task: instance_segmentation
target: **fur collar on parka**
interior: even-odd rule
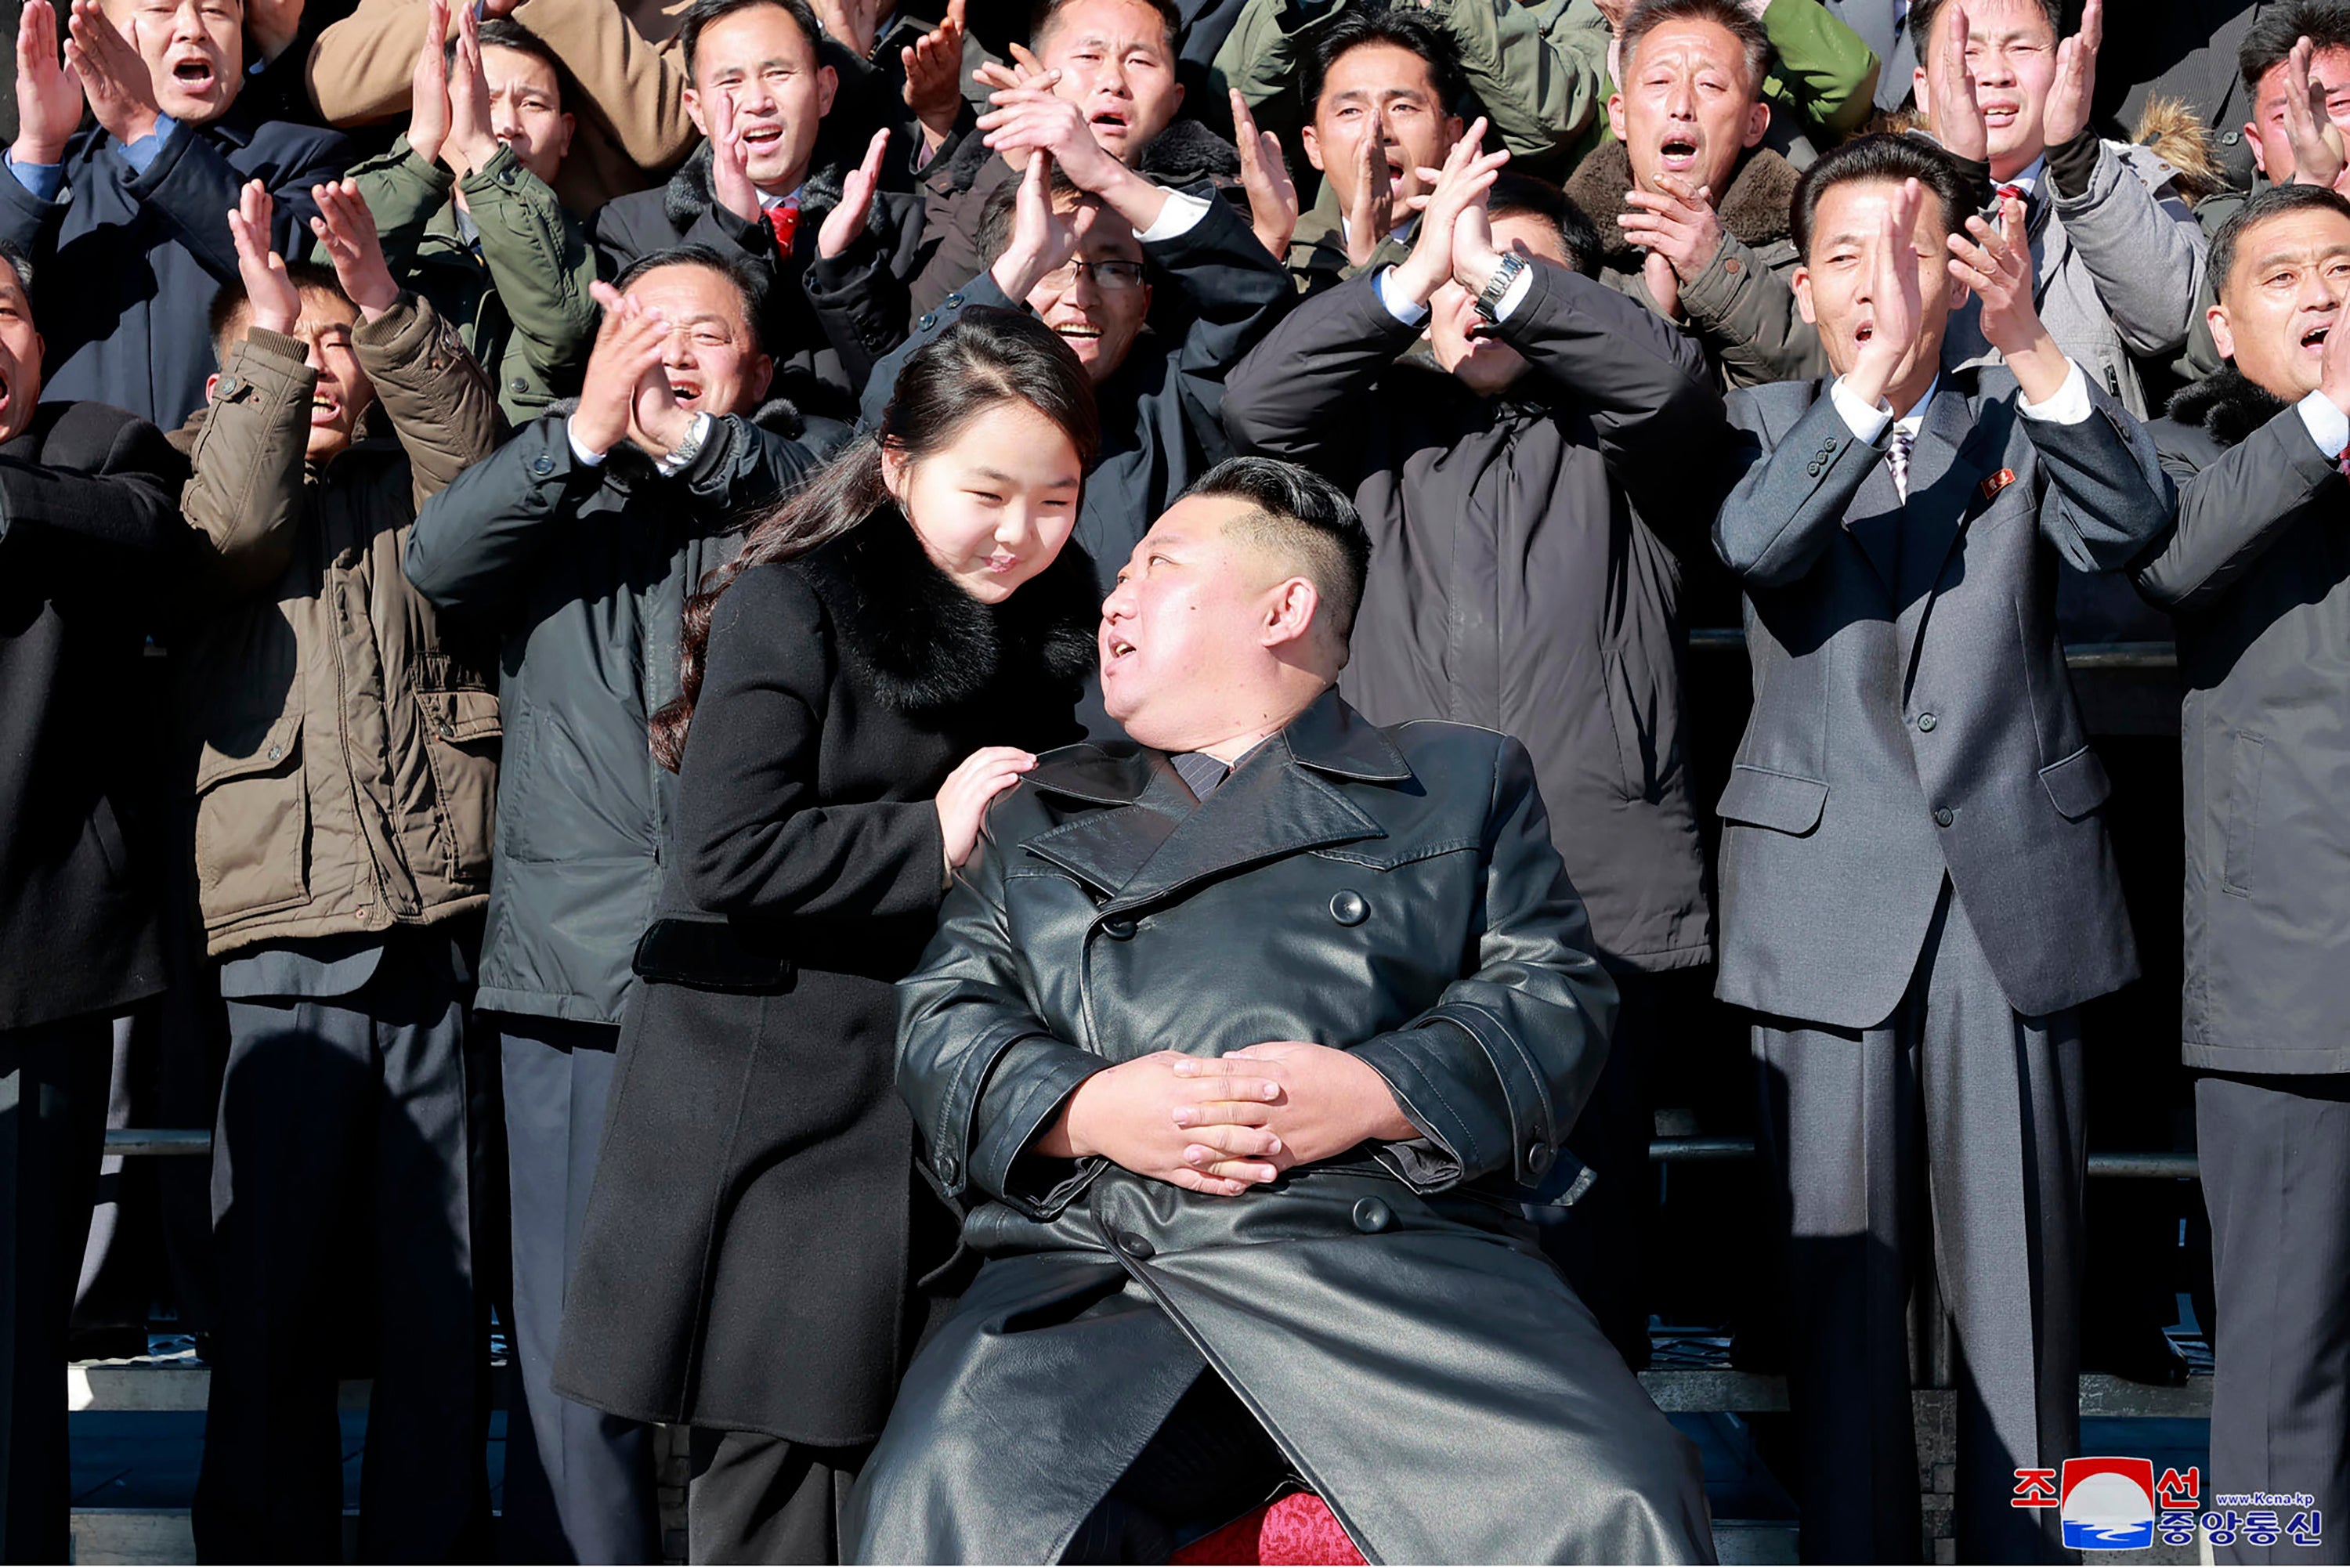
[[[711,171],[712,156],[709,142],[704,139],[672,175],[664,189],[663,213],[672,227],[682,234],[716,202]],[[800,191],[800,203],[803,213],[826,213],[839,203],[847,172],[820,148]]]
[[[1792,238],[1792,202],[1799,171],[1777,151],[1758,145],[1742,159],[1716,210],[1725,230],[1750,247],[1759,251]],[[1633,180],[1628,151],[1622,142],[1609,140],[1587,156],[1565,187],[1566,193],[1599,231],[1604,265],[1638,270],[1643,254],[1615,220],[1627,210]]]
[[[978,700],[1006,678],[1033,680],[1039,671],[1055,683],[1075,684],[1095,667],[1099,595],[1090,557],[1072,540],[1048,566],[999,606],[983,605],[964,593],[923,553],[909,524],[891,509],[805,556],[801,566],[824,587],[844,644],[874,678],[883,702],[901,713],[933,711]]]
[[[2168,416],[2177,423],[2199,428],[2223,447],[2236,446],[2291,405],[2244,376],[2232,363],[2226,363],[2210,377],[2180,389],[2168,402]]]

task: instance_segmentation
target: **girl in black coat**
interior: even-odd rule
[[[689,1547],[694,1562],[836,1560],[835,1509],[885,1420],[899,1374],[951,1279],[958,1219],[914,1174],[912,1123],[895,1086],[895,982],[916,964],[950,876],[972,851],[985,807],[1048,747],[1079,738],[1072,713],[1097,623],[1092,567],[1067,542],[1097,438],[1092,392],[1074,354],[1034,319],[998,312],[966,318],[910,362],[879,430],[853,444],[762,525],[686,614],[681,699],[654,720],[654,756],[680,770],[678,819],[661,908],[636,952],[642,989],[623,1030],[608,1121],[567,1305],[554,1386],[614,1415],[695,1428]]]

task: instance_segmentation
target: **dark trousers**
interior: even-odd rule
[[[110,1062],[110,1025],[105,1018],[88,1018],[0,1033],[0,1561],[58,1563],[68,1556],[70,1490],[65,1373],[67,1333],[102,1153]]]
[[[1526,1217],[1537,1226],[1540,1243],[1593,1313],[1612,1345],[1634,1371],[1648,1366],[1651,1352],[1643,1250],[1658,1208],[1648,1147],[1655,1122],[1648,1094],[1648,1073],[1659,1040],[1661,1001],[1658,978],[1639,972],[1616,975],[1621,1000],[1602,1075],[1565,1140],[1566,1147],[1594,1176],[1590,1187],[1573,1205],[1562,1208],[1542,1200],[1523,1205]],[[1555,1197],[1554,1181],[1536,1196]]]
[[[1059,1561],[1070,1564],[1164,1563],[1177,1551],[1302,1483],[1285,1455],[1220,1376],[1205,1370],[1178,1402],[1145,1448],[1076,1531]]]
[[[2211,1549],[2222,1563],[2350,1563],[2350,1075],[2243,1076],[2210,1075],[2195,1085],[2201,1181],[2211,1225],[2217,1304],[2210,1469],[2203,1506],[2213,1509],[2216,1494],[2260,1491],[2312,1494],[2324,1519],[2321,1547],[2236,1544]]]
[[[871,1448],[825,1449],[750,1432],[695,1428],[691,1438],[691,1477],[688,1492],[688,1558],[693,1563],[832,1564],[840,1562],[839,1514]]]
[[[375,1377],[362,1469],[359,1546],[362,1562],[483,1561],[489,1544],[485,1452],[487,1403],[486,1316],[473,1288],[464,998],[445,934],[393,932],[375,975],[351,996],[228,1002],[230,1044],[213,1152],[214,1235],[220,1293],[205,1445],[192,1522],[204,1562],[337,1562],[340,1556],[344,1462],[337,1412],[339,1344],[360,1322],[371,1328]],[[360,1265],[349,1277],[336,1265],[353,1244]]]
[[[500,1557],[508,1563],[650,1563],[659,1561],[659,1525],[649,1428],[560,1397],[548,1384],[603,1127],[619,1031],[618,1027],[505,1014],[483,1014],[478,1023],[496,1031],[504,1083],[513,1258],[513,1324],[516,1375],[510,1386]]]
[[[2056,1466],[2077,1450],[2081,1193],[2085,1175],[2079,1036],[2073,1013],[2025,1018],[2012,1010],[1962,910],[1947,885],[1908,994],[1882,1026],[1850,1032],[1771,1019],[1756,1024],[1753,1044],[1762,1075],[1762,1138],[1779,1184],[1786,1229],[1790,1392],[1800,1467],[1801,1556],[1808,1563],[1920,1561],[1920,1487],[1912,1415],[1911,1299],[1925,1277],[1936,1283],[1956,1332],[1958,1404],[1957,1544],[1961,1562],[2053,1561],[2061,1549],[2055,1512],[2012,1508],[2015,1468]]]

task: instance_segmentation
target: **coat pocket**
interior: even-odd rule
[[[1798,836],[1813,832],[1822,818],[1828,790],[1826,783],[1739,764],[1733,766],[1731,778],[1716,809],[1725,821],[1765,828]]]
[[[231,755],[207,742],[200,756],[195,784],[197,800],[194,844],[201,906],[208,926],[298,906],[307,902],[310,819],[301,744],[302,713],[282,716],[261,735],[248,753]]]
[[[2253,855],[2260,821],[2261,794],[2265,756],[2265,737],[2247,732],[2234,734],[2222,875],[2222,890],[2237,897],[2250,897],[2253,890]]]
[[[2038,774],[2058,812],[2068,820],[2079,821],[2105,803],[2110,793],[2110,780],[2094,751],[2085,745],[2072,754],[2040,770]]]
[[[498,751],[502,730],[498,696],[486,689],[417,691],[427,758],[433,780],[435,818],[447,851],[446,868],[452,881],[483,882],[490,876],[495,812]]]

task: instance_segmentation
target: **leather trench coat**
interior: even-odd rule
[[[1555,850],[1524,749],[1497,732],[1432,722],[1377,730],[1328,692],[1196,806],[1165,755],[1128,745],[1056,752],[993,808],[982,846],[947,897],[937,938],[900,990],[900,1077],[932,1175],[972,1205],[964,1240],[987,1260],[960,1310],[917,1357],[843,1522],[843,1543],[858,1561],[1053,1562],[1205,1366],[1223,1377],[1372,1562],[1709,1561],[1712,1549],[1695,1451],[1652,1407],[1518,1217],[1516,1189],[1544,1177],[1599,1072],[1616,1000]],[[1278,1038],[1349,1048],[1381,1073],[1422,1137],[1354,1149],[1233,1199],[1197,1195],[1097,1160],[1056,1161],[1024,1152],[1079,1082],[1111,1064],[1169,1047],[1210,1055]]]

